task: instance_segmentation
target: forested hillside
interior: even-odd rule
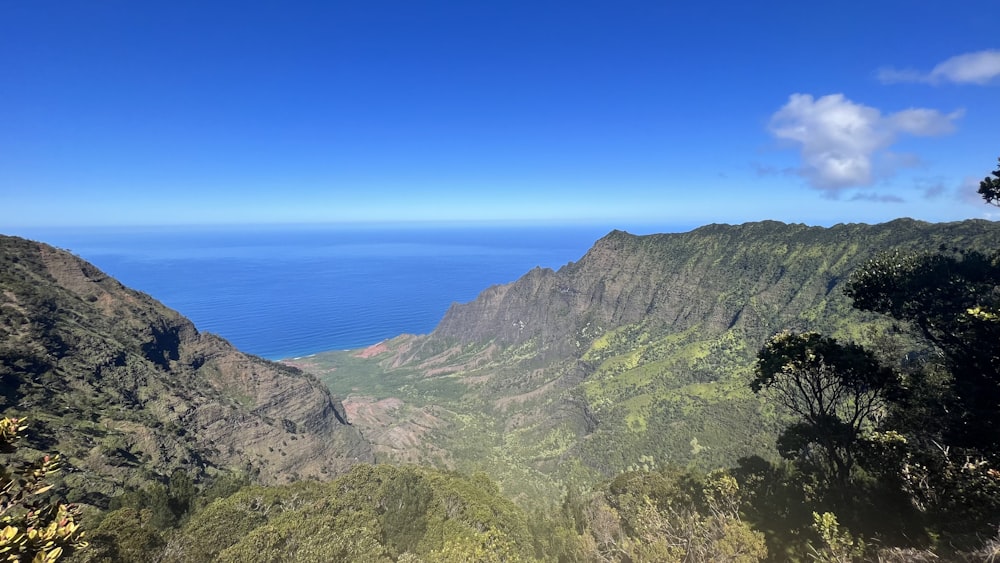
[[[1000,227],[985,220],[936,225],[905,219],[878,225],[852,224],[826,228],[770,222],[706,226],[687,233],[636,236],[615,230],[597,242],[583,258],[556,271],[536,269],[512,284],[488,288],[472,303],[453,305],[432,335],[399,337],[359,353],[320,354],[301,366],[323,378],[344,401],[350,419],[372,440],[382,459],[436,464],[468,471],[483,470],[501,482],[506,492],[524,500],[557,499],[567,486],[586,485],[624,470],[678,465],[708,469],[731,466],[742,456],[775,455],[775,436],[783,423],[772,405],[755,398],[748,384],[756,355],[768,337],[782,330],[815,331],[850,340],[868,340],[867,327],[888,328],[890,321],[852,308],[843,286],[853,271],[883,251],[935,251],[942,248],[993,249],[1000,241]]]
[[[512,284],[490,288],[472,303],[453,306],[432,335],[399,337],[361,351],[324,354],[298,362],[345,396],[345,410],[385,459],[488,472],[522,507],[560,507],[577,555],[564,560],[756,560],[760,558],[829,561],[981,560],[998,556],[1000,539],[989,540],[1000,520],[1000,289],[1000,226],[983,220],[938,225],[900,219],[883,225],[839,225],[826,229],[768,222],[735,226],[713,225],[682,234],[638,237],[615,231],[603,238],[579,261],[555,271],[536,269]],[[677,528],[683,522],[736,550],[732,553],[692,551],[695,544]],[[670,494],[663,506],[657,500],[671,478],[694,481],[707,498]],[[741,532],[685,514],[726,514],[722,506],[732,506],[732,525],[750,523]],[[762,530],[768,549],[756,542]]]

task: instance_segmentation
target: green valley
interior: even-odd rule
[[[511,285],[489,288],[474,302],[453,306],[434,333],[426,336],[401,336],[360,352],[331,352],[296,361],[296,365],[318,376],[344,399],[349,418],[373,443],[379,460],[438,464],[468,472],[485,471],[500,482],[506,494],[529,504],[557,502],[569,487],[584,487],[629,469],[680,466],[703,470],[733,466],[739,458],[755,455],[776,456],[774,441],[782,422],[772,406],[752,395],[748,384],[757,351],[772,334],[785,329],[818,331],[847,340],[863,341],[889,327],[886,320],[853,309],[842,288],[853,271],[885,250],[926,251],[952,247],[990,250],[1000,241],[1000,228],[983,220],[937,225],[899,219],[882,225],[853,224],[824,228],[766,222],[733,226],[713,225],[682,234],[636,236],[614,231],[599,241],[583,258],[557,271],[535,270]]]
[[[322,353],[278,364],[242,354],[145,295],[128,289],[65,251],[10,236],[0,239],[0,377],[4,407],[3,534],[0,547],[15,560],[138,561],[685,561],[984,559],[999,545],[989,537],[1000,509],[1000,470],[996,435],[998,306],[1000,226],[983,220],[934,225],[906,219],[878,225],[850,224],[824,228],[770,222],[705,226],[687,233],[639,236],[613,230],[579,260],[555,271],[536,268],[511,284],[487,288],[474,302],[453,305],[432,334],[402,335],[361,350]]]

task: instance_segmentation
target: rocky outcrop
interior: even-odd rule
[[[343,407],[319,381],[297,369],[243,354],[219,337],[199,332],[190,321],[144,294],[129,289],[83,260],[50,246],[13,237],[0,237],[0,390],[5,414],[25,414],[32,419],[33,442],[40,449],[60,452],[69,459],[68,488],[87,486],[87,499],[97,503],[125,487],[183,468],[196,477],[222,469],[246,470],[262,483],[278,483],[300,478],[320,478],[337,475],[355,463],[373,461],[370,445],[344,420]]]

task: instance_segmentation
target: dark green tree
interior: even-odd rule
[[[977,536],[995,531],[1000,511],[1000,324],[1000,252],[953,251],[928,254],[887,254],[873,259],[853,275],[845,289],[857,308],[884,314],[911,327],[928,343],[928,351],[918,355],[917,369],[908,371],[892,402],[885,426],[906,436],[901,455],[888,457],[880,454],[883,480],[895,480],[925,514],[929,525],[955,545],[973,546],[979,540]]]
[[[973,251],[951,253],[917,254],[890,253],[874,258],[853,274],[845,290],[857,309],[885,314],[915,328],[932,346],[931,358],[937,358],[946,375],[939,392],[924,395],[924,400],[916,401],[913,393],[901,395],[900,401],[942,417],[933,422],[942,427],[941,441],[950,446],[1000,452],[1000,315],[1000,252],[989,255]],[[919,381],[912,381],[908,388],[915,392],[920,388]]]
[[[198,492],[196,485],[188,473],[182,469],[175,469],[171,475],[168,484],[169,500],[168,504],[171,511],[175,516],[178,522],[182,521],[192,512],[195,507],[195,502]]]
[[[759,352],[751,387],[757,393],[767,391],[768,395],[797,417],[798,421],[784,430],[779,437],[778,448],[784,458],[795,460],[802,470],[817,475],[828,487],[833,486],[845,490],[856,463],[863,431],[874,426],[877,417],[884,408],[886,392],[895,381],[894,372],[880,365],[872,353],[855,344],[844,344],[814,332],[800,333],[783,332],[771,338]]]
[[[994,533],[1000,523],[1000,327],[1000,250],[941,249],[938,253],[889,253],[876,257],[854,273],[845,288],[856,309],[884,314],[908,327],[925,343],[925,349],[911,351],[902,363],[901,382],[894,392],[884,424],[884,436],[895,435],[890,448],[873,448],[870,457],[880,465],[879,478],[884,483],[894,482],[908,495],[910,504],[921,511],[929,528],[955,546],[977,545],[983,534]],[[979,192],[986,203],[1000,206],[1000,167],[981,183]]]
[[[165,540],[149,522],[151,514],[148,509],[139,511],[133,508],[122,508],[106,514],[99,526],[95,529],[89,551],[80,559],[86,563],[138,563],[157,560],[159,554],[166,545]]]
[[[985,177],[980,184],[978,192],[986,202],[993,205],[1000,206],[1000,165],[992,174],[995,178]]]
[[[427,525],[427,515],[433,496],[433,491],[422,476],[413,472],[400,472],[396,478],[386,481],[384,494],[378,510],[382,533],[380,540],[382,544],[392,549],[395,557],[407,552],[415,552],[418,544],[425,534]]]

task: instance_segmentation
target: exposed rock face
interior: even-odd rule
[[[197,476],[218,467],[247,470],[263,483],[280,483],[296,478],[335,476],[355,463],[373,461],[370,445],[344,420],[343,407],[317,379],[295,369],[241,353],[218,336],[200,333],[190,321],[144,294],[129,289],[79,258],[50,246],[12,237],[0,237],[0,396],[5,413],[25,413],[33,420],[31,446],[60,452],[69,459],[71,470],[65,479],[71,488],[87,481],[87,491],[118,492],[120,487],[182,468]],[[100,504],[103,497],[85,499]]]
[[[542,348],[555,347],[564,355],[587,324],[604,329],[641,322],[678,332],[697,324],[718,332],[735,326],[765,336],[784,328],[801,313],[830,295],[846,277],[876,251],[891,248],[935,250],[938,245],[959,246],[978,243],[984,234],[997,231],[993,223],[983,221],[937,224],[902,219],[879,225],[843,224],[828,228],[791,225],[770,221],[737,225],[709,225],[687,233],[638,236],[615,230],[599,240],[583,258],[556,271],[536,268],[514,283],[487,288],[474,302],[453,305],[430,337],[452,339],[465,343],[489,341],[512,346],[533,340]]]

